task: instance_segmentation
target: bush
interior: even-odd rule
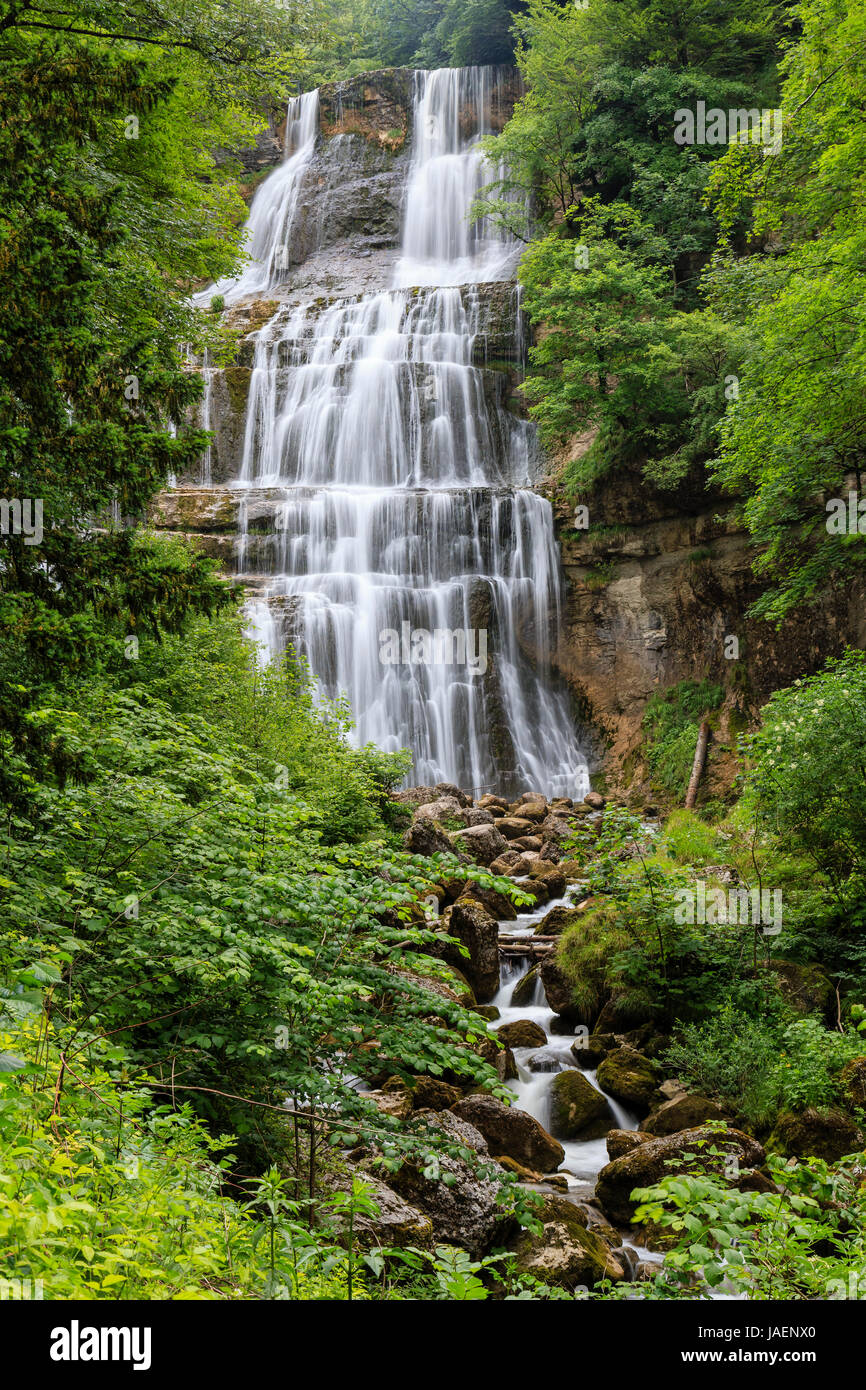
[[[720,705],[724,694],[722,686],[709,682],[684,681],[660,694],[651,696],[643,718],[643,726],[647,735],[647,760],[654,779],[667,791],[678,796],[684,795],[688,785],[701,721],[707,713]]]

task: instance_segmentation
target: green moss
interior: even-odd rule
[[[723,686],[712,682],[684,681],[649,699],[642,724],[647,735],[647,759],[655,783],[668,792],[679,796],[685,794],[693,762],[701,720],[721,705],[724,695]]]

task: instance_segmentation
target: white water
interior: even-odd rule
[[[225,278],[194,297],[196,303],[207,304],[214,295],[222,295],[227,305],[265,294],[284,278],[290,262],[292,230],[304,174],[314,151],[318,129],[319,105],[317,90],[292,99],[288,102],[283,163],[258,188],[253,198],[246,230],[245,252],[251,258],[239,277]]]
[[[493,787],[581,797],[589,787],[585,759],[578,745],[568,699],[549,671],[561,614],[559,563],[549,503],[529,489],[536,464],[534,429],[501,407],[496,378],[472,363],[485,303],[478,284],[510,275],[519,248],[484,225],[472,227],[466,214],[479,189],[495,175],[478,149],[498,87],[495,69],[472,68],[415,74],[412,164],[407,182],[403,240],[394,289],[366,297],[279,311],[256,335],[239,487],[279,489],[276,530],[264,538],[243,532],[237,545],[240,574],[268,576],[252,614],[256,638],[272,652],[290,644],[308,660],[325,696],[347,694],[356,719],[355,739],[390,750],[413,749],[412,782],[455,781],[467,788]],[[213,289],[231,301],[272,288],[279,249],[286,245],[315,139],[317,99],[313,92],[291,107],[286,161],[257,192],[250,211],[249,240],[254,261],[239,280]],[[485,662],[417,660],[402,647],[396,664],[382,659],[388,634],[404,632],[468,633],[467,647]],[[521,647],[521,634],[532,650],[533,666]]]
[[[532,966],[532,958],[524,958],[517,965],[504,957],[501,969],[501,986],[493,1001],[501,1013],[491,1028],[493,1032],[504,1024],[521,1019],[530,1019],[543,1028],[547,1036],[545,1054],[555,1052],[556,1058],[550,1057],[550,1070],[534,1073],[527,1064],[530,1057],[543,1050],[539,1047],[513,1049],[519,1077],[508,1084],[515,1094],[515,1105],[534,1117],[549,1130],[551,1111],[550,1097],[553,1075],[565,1070],[579,1070],[570,1051],[576,1036],[550,1032],[555,1013],[550,1009],[539,976],[531,1005],[511,1005],[511,997],[516,985]],[[560,1140],[565,1150],[565,1158],[560,1168],[573,1186],[594,1182],[599,1171],[609,1161],[604,1138],[587,1141]],[[637,1129],[638,1119],[599,1087],[595,1070],[585,1070],[582,1074],[607,1099],[611,1112],[611,1128]],[[551,904],[547,904],[527,918],[524,932],[550,910]],[[499,929],[504,932],[514,923],[502,923]]]

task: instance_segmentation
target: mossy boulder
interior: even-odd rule
[[[497,921],[510,920],[515,920],[518,914],[517,909],[508,897],[491,889],[483,888],[473,883],[468,893],[475,901],[480,902]]]
[[[436,1077],[419,1076],[411,1080],[410,1085],[412,1105],[414,1109],[429,1109],[435,1111],[449,1110],[461,1097],[460,1089]]]
[[[560,866],[545,859],[540,859],[534,863],[530,869],[528,877],[535,882],[544,884],[551,898],[564,896],[567,884],[566,878]]]
[[[552,1133],[560,1139],[586,1141],[603,1137],[616,1123],[607,1100],[587,1079],[581,1071],[567,1070],[553,1076],[550,1091]]]
[[[605,1041],[606,1035],[599,1036],[582,1033],[573,1042],[570,1049],[572,1057],[577,1066],[584,1070],[595,1070],[607,1056],[612,1047],[616,1046],[615,1040]]]
[[[768,1142],[768,1148],[784,1155],[799,1157],[816,1157],[830,1162],[863,1149],[864,1137],[862,1131],[847,1114],[834,1107],[820,1108],[811,1107],[801,1112],[784,1111],[779,1114]]]
[[[754,1138],[740,1131],[730,1129],[723,1134],[700,1126],[674,1135],[648,1139],[606,1165],[598,1175],[595,1198],[613,1224],[629,1225],[638,1206],[631,1196],[633,1190],[654,1185],[664,1176],[696,1165],[708,1172],[721,1172],[731,1156],[736,1158],[741,1170],[755,1168],[764,1161],[764,1150]]]
[[[544,1047],[547,1042],[547,1036],[543,1029],[534,1021],[527,1019],[521,1019],[502,1025],[496,1032],[496,1036],[508,1046],[512,1048],[532,1047],[530,1048]]]
[[[647,1142],[650,1137],[633,1130],[611,1129],[606,1136],[606,1146],[609,1159],[612,1161],[630,1152],[641,1144]]]
[[[535,931],[535,935],[558,935],[578,921],[582,914],[581,909],[559,905],[552,908],[541,920],[538,924]]]
[[[594,1287],[606,1279],[617,1283],[626,1276],[624,1267],[601,1236],[587,1229],[587,1215],[566,1197],[548,1194],[545,1198],[540,1217],[543,1229],[538,1236],[524,1231],[513,1246],[517,1271],[537,1277],[547,1283],[572,1290],[579,1286]]]
[[[548,1172],[558,1168],[565,1156],[563,1147],[534,1117],[489,1095],[475,1094],[465,1097],[452,1108],[453,1114],[473,1126],[483,1135],[492,1156],[506,1155],[526,1167],[538,1172]]]
[[[661,1077],[658,1065],[629,1047],[619,1047],[610,1052],[600,1064],[597,1072],[599,1085],[615,1099],[638,1115],[646,1115],[659,1097],[658,1086]]]
[[[539,967],[535,964],[516,984],[512,992],[510,1001],[511,1007],[525,1007],[534,1003],[537,988],[539,980]]]
[[[771,967],[778,980],[780,990],[787,1002],[798,1012],[804,1015],[818,1013],[828,1022],[832,1017],[836,1006],[835,989],[830,978],[820,965],[813,963],[805,964],[783,960],[774,960]]]
[[[708,1097],[687,1094],[664,1102],[661,1106],[641,1122],[640,1130],[652,1136],[663,1136],[672,1134],[704,1124],[708,1120],[720,1120],[725,1118],[724,1113],[719,1105]]]

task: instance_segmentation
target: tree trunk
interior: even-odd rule
[[[694,808],[698,788],[704,768],[710,732],[709,721],[705,720],[701,724],[696,747],[693,765],[685,800],[685,808],[690,809]]]

